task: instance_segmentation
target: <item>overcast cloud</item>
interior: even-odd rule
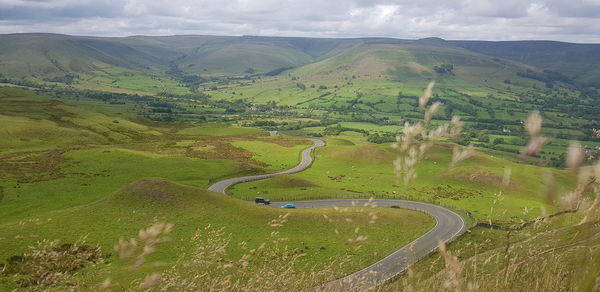
[[[48,32],[81,35],[112,36],[190,34],[331,37],[354,37],[373,36],[403,38],[420,38],[433,36],[452,39],[512,40],[537,39],[600,43],[600,0],[541,0],[537,1],[517,0],[399,0],[395,1],[373,0],[198,0],[0,0],[0,33],[35,32]]]

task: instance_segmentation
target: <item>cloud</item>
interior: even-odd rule
[[[572,0],[568,2],[561,0],[458,0],[454,1],[436,0],[306,0],[302,1],[280,0],[94,0],[0,0],[0,33],[29,32],[48,32],[72,34],[108,36],[184,34],[311,36],[320,37],[344,37],[381,36],[403,38],[418,38],[434,36],[450,39],[512,40],[517,39],[549,39],[580,42],[600,42],[599,26],[600,10],[600,0]]]
[[[596,22],[600,16],[600,0],[572,0],[568,1],[560,0],[551,0],[546,3],[546,6],[550,12],[559,17],[586,18],[596,18]]]

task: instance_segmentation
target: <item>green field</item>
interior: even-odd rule
[[[278,138],[272,137],[268,137],[271,139],[266,139],[254,141],[239,141],[233,142],[233,145],[243,148],[253,153],[253,159],[267,164],[266,170],[274,171],[278,171],[291,168],[300,162],[300,152],[305,148],[310,145],[310,142],[305,140],[297,140],[287,141],[282,144],[277,144]],[[296,156],[297,160],[293,160],[294,156]]]
[[[451,157],[451,145],[439,144],[427,154],[417,168],[419,176],[416,182],[406,185],[397,181],[394,175],[392,164],[396,154],[389,144],[376,145],[366,142],[360,134],[345,132],[347,134],[325,139],[328,145],[322,149],[318,149],[315,155],[316,160],[310,169],[300,173],[269,180],[246,183],[234,186],[230,192],[234,195],[246,199],[257,193],[275,200],[291,200],[321,198],[335,198],[370,197],[408,198],[426,201],[434,201],[441,204],[471,211],[480,221],[489,219],[510,222],[518,222],[553,210],[552,206],[547,204],[542,178],[545,171],[552,172],[557,182],[556,193],[566,192],[570,187],[570,173],[510,162],[484,154],[479,154],[452,169],[448,168]],[[505,167],[512,170],[512,179],[510,184],[506,186],[502,185],[502,178]],[[524,214],[526,207],[529,211]]]

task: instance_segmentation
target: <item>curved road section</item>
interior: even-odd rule
[[[275,173],[259,175],[239,177],[227,179],[216,183],[212,185],[208,188],[209,191],[218,192],[224,194],[226,189],[231,186],[239,183],[252,181],[264,179],[286,174],[290,174],[302,171],[309,167],[313,161],[311,154],[314,149],[325,145],[324,141],[317,139],[307,139],[314,143],[314,145],[302,151],[301,156],[301,160],[299,164],[292,168],[287,170]]]
[[[379,261],[361,270],[344,277],[325,284],[317,288],[325,290],[363,290],[373,288],[391,279],[404,272],[412,263],[436,250],[440,242],[448,242],[463,234],[466,230],[466,224],[463,218],[455,212],[440,206],[421,202],[402,200],[376,200],[371,201],[378,206],[395,206],[405,209],[415,210],[427,213],[437,221],[435,227],[417,239]],[[301,162],[292,169],[276,173],[232,178],[218,182],[210,186],[208,190],[225,194],[225,190],[233,184],[269,178],[280,175],[299,172],[309,167],[313,160],[310,154],[314,149],[325,145],[324,141],[317,139],[308,139],[314,142],[314,145],[304,150],[301,154]],[[341,199],[335,200],[300,201],[294,202],[297,208],[306,208],[340,206],[352,206],[365,204],[370,200],[358,199]],[[274,202],[270,206],[277,207],[291,202]]]

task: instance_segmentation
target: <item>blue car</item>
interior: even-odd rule
[[[287,203],[289,204],[282,205],[281,208],[296,208],[296,205],[293,203]]]

